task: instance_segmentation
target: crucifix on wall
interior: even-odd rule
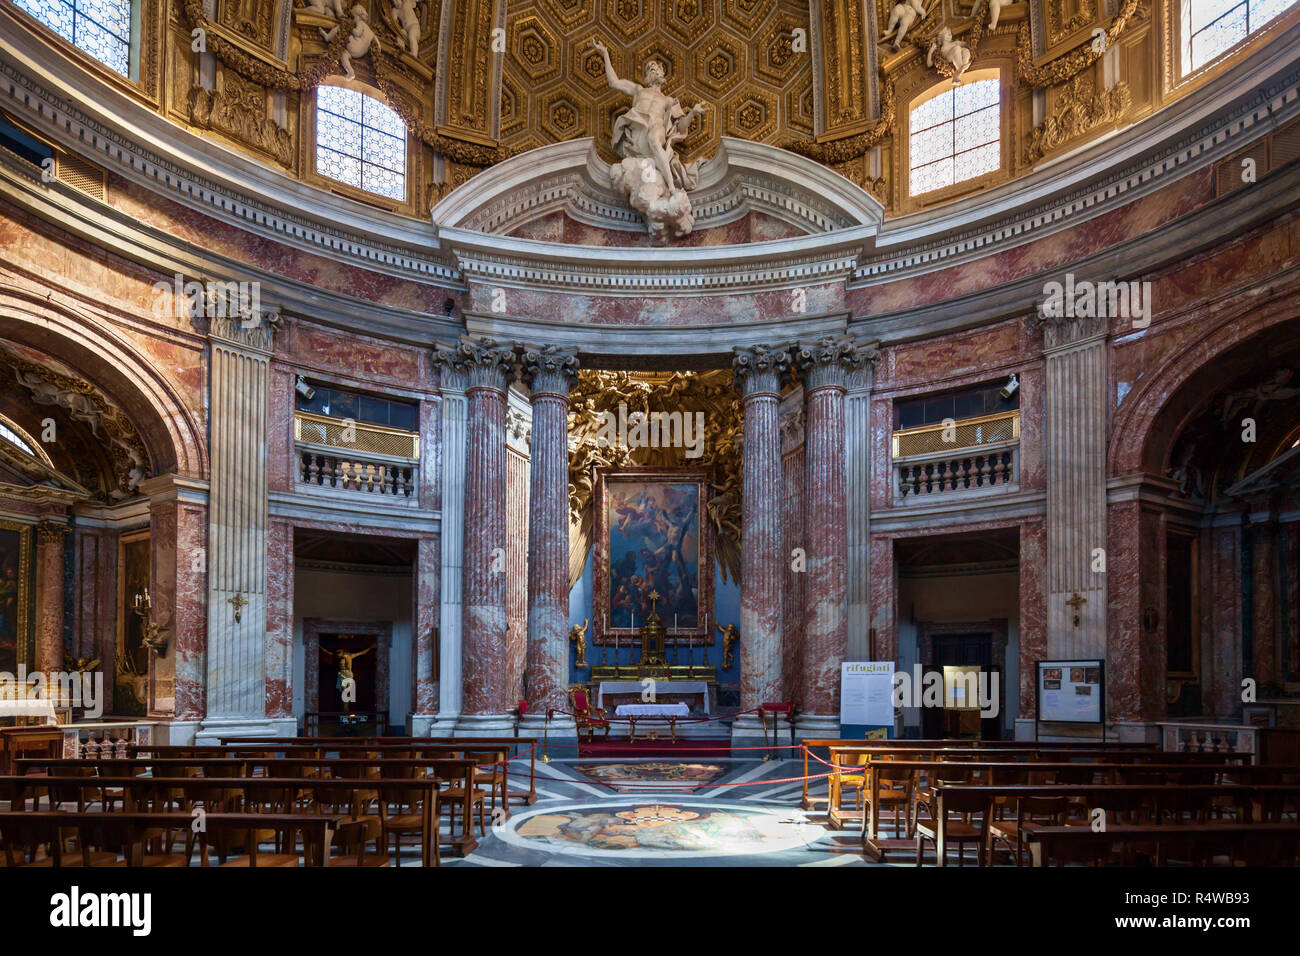
[[[1066,606],[1072,608],[1073,612],[1073,627],[1080,627],[1081,619],[1080,610],[1087,600],[1076,591],[1072,593],[1072,597],[1064,602]]]

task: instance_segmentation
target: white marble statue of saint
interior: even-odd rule
[[[689,135],[692,120],[708,111],[708,105],[698,101],[688,112],[676,98],[661,91],[666,74],[661,63],[651,58],[645,65],[643,75],[644,85],[618,77],[611,63],[607,47],[594,38],[591,45],[601,54],[610,87],[632,98],[632,107],[614,121],[611,144],[622,161],[611,166],[611,179],[616,189],[626,194],[632,206],[642,213],[653,239],[689,234],[693,223],[687,191],[698,183],[699,163],[683,164],[673,148]]]

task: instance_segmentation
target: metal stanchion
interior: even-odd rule
[[[553,709],[548,708],[545,719],[544,726],[543,752],[541,759],[543,763],[549,764],[550,760],[547,750],[547,746],[549,727],[549,722],[552,715]]]
[[[766,750],[762,759],[766,762],[775,759],[770,750],[772,744],[769,742],[764,709],[761,705],[758,709],[761,723],[763,730]],[[774,735],[775,733],[775,725],[774,727]]]

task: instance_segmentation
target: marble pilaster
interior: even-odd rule
[[[1107,575],[1092,569],[1100,566],[1098,550],[1107,548],[1106,479],[1107,398],[1106,327],[1105,319],[1048,319],[1044,329],[1044,353],[1046,361],[1047,558],[1048,628],[1047,655],[1054,659],[1107,658]]]
[[[210,326],[210,454],[211,466],[208,547],[208,616],[206,716],[196,735],[196,743],[211,743],[218,737],[279,732],[267,719],[267,676],[266,672],[268,489],[268,373],[277,319],[259,314],[248,318],[212,318]]]
[[[568,662],[568,560],[569,556],[568,421],[569,391],[577,376],[578,361],[575,350],[547,346],[523,352],[524,375],[531,389],[532,423],[531,429],[528,543],[527,714],[520,728],[520,734],[536,734],[546,727],[547,710],[567,710]],[[577,736],[572,717],[552,719],[546,735]]]
[[[871,660],[870,631],[870,560],[871,396],[875,367],[879,359],[879,346],[871,345],[862,355],[862,362],[847,372],[845,401],[846,525],[848,548],[847,575],[847,651],[849,660]]]
[[[466,392],[468,375],[456,349],[441,346],[437,351],[441,400],[441,503],[438,618],[439,644],[437,717],[433,720],[412,721],[412,734],[450,735],[454,730],[462,708],[463,594],[463,562],[465,511],[467,403]]]

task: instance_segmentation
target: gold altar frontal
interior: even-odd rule
[[[617,666],[611,665],[594,665],[591,669],[591,680],[596,681],[633,680],[648,677],[665,681],[696,681],[717,682],[716,665],[701,665],[697,666],[679,665],[660,666],[635,664]]]

